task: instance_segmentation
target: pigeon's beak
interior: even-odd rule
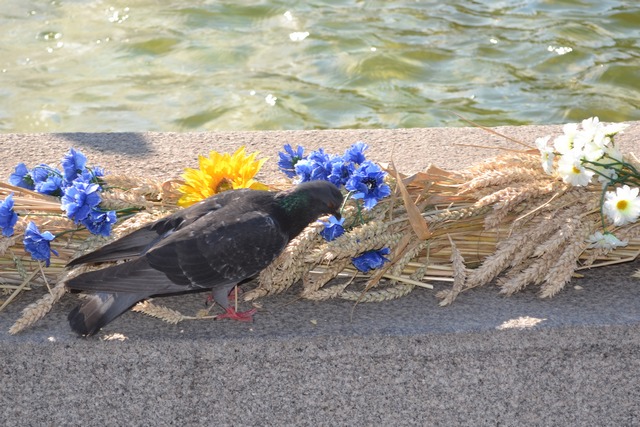
[[[337,204],[331,203],[329,206],[331,210],[331,214],[337,219],[340,220],[341,218],[341,212],[340,214],[341,208],[341,204]]]

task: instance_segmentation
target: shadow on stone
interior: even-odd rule
[[[115,152],[135,156],[144,156],[148,155],[154,151],[152,145],[148,142],[143,134],[137,133],[59,133],[60,137],[81,146],[90,147],[102,152]]]

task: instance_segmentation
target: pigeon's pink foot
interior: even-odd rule
[[[216,316],[216,320],[227,319],[235,320],[245,322],[249,322],[253,321],[253,316],[257,311],[255,308],[247,311],[241,312],[236,312],[233,307],[229,307],[225,309],[225,313]]]

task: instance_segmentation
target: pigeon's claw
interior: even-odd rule
[[[225,313],[220,314],[216,316],[216,320],[227,319],[235,320],[245,322],[253,322],[253,316],[257,311],[255,308],[247,311],[241,312],[237,312],[233,307],[229,307],[225,309]]]

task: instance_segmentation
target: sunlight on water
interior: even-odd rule
[[[596,115],[607,121],[640,120],[640,3],[634,0],[586,0],[364,1],[350,0],[293,2],[277,1],[109,1],[98,0],[74,1],[5,0],[0,15],[3,37],[0,43],[0,132],[137,131],[182,131],[463,126],[456,113],[485,125],[561,123]]]

